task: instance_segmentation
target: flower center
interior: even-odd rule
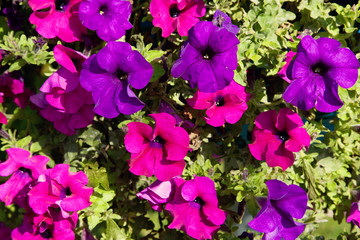
[[[23,173],[28,173],[29,175],[30,177],[32,172],[30,171],[32,170],[22,167],[20,167],[19,170],[20,171]]]
[[[68,4],[69,4],[70,0],[55,0],[55,9],[58,11],[63,12],[65,11]]]
[[[69,187],[68,186],[65,190],[65,194],[66,196],[70,196],[72,193]]]
[[[150,142],[150,147],[157,148],[162,148],[165,143],[165,140],[159,136],[158,135],[155,139]]]
[[[205,203],[203,199],[199,197],[196,197],[194,201],[192,202],[199,204],[201,208],[203,206],[204,206]]]
[[[210,60],[213,56],[214,58],[215,53],[214,52],[211,48],[206,48],[202,53],[203,59],[206,60]]]
[[[279,139],[284,142],[288,140],[289,138],[289,136],[287,132],[285,131],[281,131],[283,132],[279,132],[278,135]]]
[[[224,106],[225,102],[224,101],[224,97],[220,96],[222,97],[217,97],[215,102],[216,106],[221,107],[219,106]]]
[[[118,69],[116,73],[117,78],[121,81],[123,81],[127,80],[127,73],[126,73],[123,71],[119,69]]]
[[[322,75],[326,73],[328,69],[327,70],[327,66],[325,66],[325,65],[321,63],[317,63],[316,65],[312,66],[312,69],[313,73],[319,74]]]
[[[179,16],[181,12],[178,8],[176,4],[175,4],[171,6],[170,5],[169,13],[170,11],[170,16],[173,18],[179,17]]]
[[[45,239],[49,239],[54,237],[53,236],[49,229],[45,230],[44,232],[40,233],[40,236]]]
[[[99,10],[100,15],[103,15],[107,13],[108,9],[109,8],[105,5],[102,5]]]

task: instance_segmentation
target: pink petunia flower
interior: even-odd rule
[[[360,228],[360,218],[359,203],[357,202],[353,202],[351,205],[351,210],[350,214],[347,218],[347,222],[352,222]]]
[[[4,103],[4,98],[9,98],[13,99],[14,103],[18,105],[21,108],[25,108],[27,105],[28,100],[30,95],[32,95],[32,92],[24,86],[24,83],[22,79],[17,79],[13,78],[10,74],[6,73],[0,76],[0,103]]]
[[[61,45],[57,45],[54,49],[54,56],[56,60],[61,66],[58,71],[51,75],[44,83],[40,89],[41,93],[38,94],[31,97],[31,101],[38,107],[40,108],[40,114],[49,121],[54,122],[54,127],[59,131],[67,135],[71,135],[75,134],[77,129],[85,127],[92,123],[95,114],[93,110],[94,104],[90,93],[85,90],[79,83],[79,76],[82,64],[85,60],[87,58],[80,53]]]
[[[81,0],[29,0],[28,2],[33,11],[29,19],[30,23],[36,25],[36,29],[39,34],[46,38],[53,38],[58,37],[62,40],[66,42],[72,42],[81,40],[82,34],[86,34],[86,29],[81,23],[78,17],[79,3],[80,5]]]
[[[174,194],[174,178],[168,181],[163,181],[163,182],[158,180],[151,184],[151,185],[135,195],[139,198],[147,200],[150,204],[153,209],[159,212],[161,211],[161,205],[166,203],[169,202],[172,198]]]
[[[36,214],[42,215],[47,211],[50,206],[56,207],[56,205],[60,207],[63,217],[69,217],[70,212],[78,211],[86,208],[91,205],[90,198],[93,191],[92,187],[86,187],[88,179],[84,172],[81,171],[76,173],[69,172],[69,165],[65,164],[58,164],[53,169],[49,169],[46,173],[39,178],[38,182],[28,193],[30,206]]]
[[[153,174],[161,181],[169,181],[173,176],[181,175],[185,165],[184,157],[185,157],[189,149],[189,135],[183,128],[175,126],[176,122],[174,117],[166,113],[160,113],[156,114],[149,114],[155,121],[155,127],[153,130],[149,125],[139,122],[132,122],[127,125],[129,130],[125,137],[125,147],[131,154],[131,159],[128,161],[131,172],[136,175],[144,175],[148,177],[152,176]]]
[[[247,105],[246,103],[249,99],[250,95],[245,92],[245,88],[233,81],[227,87],[214,93],[208,93],[200,92],[198,89],[193,98],[187,99],[188,104],[195,109],[207,109],[206,112],[207,117],[205,118],[207,123],[212,126],[217,127],[224,125],[225,121],[231,124],[235,124],[240,119],[243,114],[247,109]]]
[[[78,220],[78,216],[76,212],[72,213],[68,218],[64,218],[61,214],[54,209],[50,209],[43,214],[39,215],[35,213],[31,212],[26,213],[24,217],[22,225],[21,225],[13,230],[11,236],[13,240],[60,240],[58,239],[67,240],[74,240],[75,238],[74,230],[76,226]]]
[[[7,119],[5,115],[1,112],[0,113],[0,123],[3,124],[7,124]]]
[[[293,58],[296,54],[297,53],[290,50],[286,55],[286,57],[284,61],[287,63],[280,69],[280,71],[276,74],[278,75],[286,81],[286,82],[290,83],[293,81],[288,78],[286,73],[291,61],[292,61]]]
[[[188,36],[188,30],[198,22],[200,17],[204,16],[206,11],[205,6],[203,0],[171,0],[167,1],[159,0],[152,0],[150,4],[150,14],[154,17],[153,22],[154,26],[162,28],[162,36],[167,37],[177,28],[178,33],[182,36]]]
[[[208,177],[196,177],[194,179],[187,181],[181,178],[174,179],[175,185],[175,193],[174,200],[170,201],[166,206],[165,209],[170,212],[174,219],[168,227],[171,229],[178,229],[184,231],[190,236],[196,239],[211,239],[211,237],[220,227],[225,221],[226,217],[226,213],[218,208],[218,202],[214,182]]]
[[[304,146],[309,147],[311,139],[306,130],[302,128],[303,123],[299,115],[288,108],[281,108],[278,113],[274,110],[270,110],[259,114],[256,118],[252,136],[253,140],[253,144],[249,144],[250,153],[258,160],[265,160],[270,167],[280,166],[284,171],[294,163],[294,156],[293,152],[299,152]]]
[[[42,174],[46,171],[46,164],[49,160],[47,157],[39,155],[30,157],[31,153],[26,150],[18,148],[11,148],[6,150],[8,155],[8,159],[4,162],[0,163],[0,176],[8,176],[12,175],[5,183],[0,185],[0,200],[6,203],[4,205],[10,205],[16,200],[17,204],[21,205],[26,195],[18,194],[25,189],[27,190],[32,183]]]

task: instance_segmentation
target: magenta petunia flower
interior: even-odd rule
[[[284,61],[287,63],[280,69],[280,71],[276,74],[278,75],[282,78],[289,83],[293,82],[287,77],[286,73],[291,61],[292,61],[293,58],[296,54],[297,53],[290,50],[286,55],[286,57]]]
[[[91,30],[96,30],[97,35],[102,39],[106,41],[114,41],[120,38],[125,35],[125,31],[132,28],[132,26],[129,20],[131,13],[131,3],[126,0],[85,0],[81,2],[79,9],[79,17],[81,21],[84,26]]]
[[[150,14],[154,17],[153,21],[153,25],[162,29],[162,36],[167,37],[177,28],[178,33],[182,36],[187,36],[190,28],[199,22],[199,18],[205,15],[206,11],[205,5],[203,0],[171,0],[167,1],[159,0],[152,0],[150,3]]]
[[[131,154],[131,159],[128,161],[131,172],[136,175],[144,175],[148,177],[152,176],[153,174],[161,181],[167,181],[174,177],[174,176],[181,175],[185,166],[184,158],[189,150],[189,136],[185,129],[175,126],[176,121],[174,117],[166,113],[160,113],[156,114],[149,114],[155,121],[155,127],[153,130],[149,125],[139,122],[132,122],[127,125],[129,130],[125,137],[124,143],[126,148]]]
[[[297,54],[295,59],[289,66],[287,70],[287,76],[292,81],[285,91],[283,97],[285,101],[294,105],[303,110],[308,110],[314,107],[319,111],[324,112],[333,112],[340,108],[343,104],[338,94],[338,86],[345,88],[349,88],[354,85],[358,77],[358,69],[360,65],[354,53],[349,48],[341,48],[341,43],[335,39],[325,38],[314,39],[309,35],[303,37],[298,46]]]
[[[5,115],[1,112],[0,113],[0,123],[3,124],[7,124],[7,119]]]
[[[72,213],[69,217],[65,218],[59,212],[54,209],[50,209],[43,214],[39,215],[32,212],[29,212],[25,214],[22,225],[21,225],[13,230],[11,236],[13,240],[57,240],[61,239],[66,240],[74,240],[75,238],[74,230],[76,226],[78,220],[78,216],[76,212]]]
[[[211,237],[220,227],[225,221],[226,217],[226,213],[218,208],[218,202],[214,182],[208,177],[196,177],[194,179],[187,181],[181,178],[174,179],[175,185],[175,195],[173,200],[166,205],[165,209],[170,212],[174,219],[168,227],[171,229],[178,229],[184,231],[190,236],[196,239],[211,239]]]
[[[153,209],[159,212],[161,211],[161,208],[162,204],[166,204],[168,202],[173,198],[174,192],[174,178],[167,181],[160,181],[158,180],[151,184],[151,185],[135,195],[139,198],[147,200],[150,204]]]
[[[306,130],[302,128],[303,123],[299,115],[287,108],[280,109],[278,115],[275,110],[270,110],[259,114],[256,118],[252,136],[253,140],[253,144],[249,144],[250,153],[258,160],[265,160],[270,167],[280,166],[284,171],[294,163],[294,156],[293,152],[299,152],[304,146],[309,147],[311,139]]]
[[[352,222],[360,228],[360,218],[359,203],[357,202],[353,202],[351,205],[351,209],[350,214],[347,218],[347,222]]]
[[[8,227],[2,223],[0,221],[0,239],[3,240],[9,240],[13,239],[11,238],[11,234],[13,229],[12,229]]]
[[[264,232],[262,240],[278,240],[282,239],[287,240],[295,240],[304,230],[305,224],[293,221],[293,218],[300,219],[303,217],[306,211],[308,198],[306,193],[303,189],[296,185],[288,185],[278,180],[270,180],[266,182],[268,189],[268,197],[266,201],[259,201],[261,206],[261,210],[253,220],[248,223],[251,228],[259,232]]]
[[[28,189],[31,183],[33,183],[40,175],[44,173],[46,169],[46,165],[49,160],[47,157],[39,155],[31,157],[31,153],[26,150],[18,148],[11,148],[6,150],[8,155],[8,159],[4,162],[0,163],[0,176],[8,176],[12,175],[6,182],[0,185],[0,200],[6,203],[4,205],[11,205],[16,199],[16,203],[22,206],[22,203],[25,197],[20,193],[24,189]]]
[[[152,66],[139,52],[132,50],[130,44],[123,42],[110,42],[96,54],[92,56],[84,62],[80,77],[80,83],[86,90],[92,92],[92,96],[95,103],[94,112],[107,118],[116,118],[120,113],[125,114],[132,114],[142,109],[145,104],[139,100],[130,87],[137,89],[142,89],[147,85],[151,78],[153,71]]]
[[[81,171],[76,173],[69,172],[69,165],[65,164],[58,164],[52,169],[47,170],[46,174],[42,175],[39,179],[37,184],[28,192],[29,200],[29,204],[35,213],[41,215],[47,211],[49,207],[60,207],[63,217],[68,217],[70,212],[78,211],[86,208],[91,205],[90,198],[93,191],[92,187],[86,187],[88,179],[84,172]]]
[[[176,78],[182,77],[183,79],[187,80],[192,88],[198,87],[201,92],[215,92],[222,89],[228,85],[233,81],[234,71],[237,66],[237,45],[239,41],[236,36],[225,28],[216,27],[212,22],[202,21],[189,30],[189,39],[183,46],[180,52],[180,58],[176,61],[171,70],[172,76]]]
[[[213,17],[213,19],[212,21],[214,25],[218,27],[227,29],[228,31],[233,33],[236,34],[240,31],[239,27],[236,27],[238,26],[232,24],[231,19],[227,14],[217,9]]]
[[[82,0],[29,0],[28,2],[33,11],[29,19],[30,23],[36,25],[36,31],[41,35],[46,38],[51,38],[58,37],[62,40],[66,42],[72,42],[81,40],[82,34],[86,34],[86,29],[81,23],[78,17],[78,13],[79,5]]]
[[[59,131],[67,135],[71,135],[75,134],[77,129],[85,127],[92,123],[95,114],[93,110],[94,104],[90,93],[85,90],[79,83],[79,76],[82,64],[86,58],[80,53],[61,45],[57,45],[54,49],[54,56],[56,60],[61,66],[58,71],[51,75],[44,83],[40,89],[41,93],[38,94],[31,97],[31,101],[38,107],[40,108],[40,114],[49,121],[54,122],[54,127]]]
[[[21,108],[25,108],[27,105],[28,100],[30,95],[32,95],[32,92],[24,86],[24,83],[22,79],[17,79],[13,78],[10,74],[6,73],[0,76],[0,103],[3,103],[5,97],[6,98],[10,98]]]
[[[235,124],[241,117],[248,107],[246,103],[249,99],[250,95],[245,92],[245,88],[234,81],[232,81],[227,87],[214,93],[203,93],[198,90],[195,94],[193,98],[187,99],[188,104],[195,109],[207,109],[206,112],[207,117],[205,118],[207,123],[212,126],[217,127],[224,125],[225,121],[231,124]]]

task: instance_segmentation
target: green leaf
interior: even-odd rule
[[[13,72],[13,71],[21,69],[22,67],[26,65],[26,61],[23,59],[19,59],[17,60],[12,64],[11,65],[9,69],[9,72]]]
[[[106,239],[111,240],[126,240],[128,239],[125,233],[124,234],[124,230],[119,228],[119,227],[114,220],[109,217],[106,220],[107,227],[106,228]]]

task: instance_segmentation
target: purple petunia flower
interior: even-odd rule
[[[178,229],[184,231],[190,236],[196,239],[211,239],[211,237],[220,227],[224,222],[226,218],[226,213],[218,208],[218,202],[214,182],[208,177],[196,177],[194,179],[187,181],[181,178],[174,178],[175,186],[175,195],[173,200],[166,205],[165,209],[170,212],[174,219],[168,227],[171,229]]]
[[[12,229],[8,227],[2,223],[0,221],[0,239],[3,240],[10,240],[12,239],[11,236]]]
[[[28,189],[31,184],[42,174],[46,171],[46,164],[49,160],[47,157],[39,155],[31,157],[31,153],[26,150],[18,148],[11,148],[6,150],[8,155],[8,159],[4,162],[0,163],[0,176],[7,176],[12,175],[6,182],[0,185],[0,200],[6,203],[4,205],[11,205],[15,200],[18,205],[23,206],[24,198],[27,196],[21,193]]]
[[[181,175],[185,166],[184,158],[189,150],[189,136],[185,129],[175,126],[175,118],[167,113],[160,113],[156,114],[149,114],[155,121],[155,127],[153,130],[149,125],[139,122],[132,122],[127,125],[129,130],[125,137],[125,147],[131,154],[131,158],[128,162],[132,173],[136,175],[144,175],[148,177],[152,176],[153,174],[161,181],[167,181],[174,177],[174,176]]]
[[[163,101],[161,101],[158,109],[159,113],[160,113],[164,112],[169,114],[173,116],[176,120],[176,125],[179,126],[180,126],[186,129],[187,128],[193,128],[195,125],[191,122],[187,120],[184,121],[176,112],[167,102]]]
[[[97,35],[102,39],[106,41],[114,41],[120,38],[125,35],[125,31],[132,28],[132,26],[129,20],[131,13],[131,3],[126,0],[85,0],[80,3],[79,10],[79,18],[84,26],[91,30],[96,30]]]
[[[354,53],[349,48],[341,48],[341,43],[335,39],[325,38],[314,39],[309,35],[303,37],[299,44],[296,59],[290,63],[287,72],[287,76],[292,81],[285,91],[283,97],[285,101],[294,105],[303,110],[308,110],[314,107],[319,111],[324,112],[333,112],[340,108],[343,104],[338,94],[338,86],[345,88],[351,88],[355,83],[358,76],[358,69],[360,65]]]
[[[131,50],[131,46],[127,43],[123,42],[109,42],[105,47],[85,61],[80,76],[80,83],[86,90],[92,92],[92,96],[95,103],[94,112],[107,118],[112,118],[117,117],[120,113],[125,114],[132,114],[140,110],[144,107],[144,103],[139,100],[131,89],[130,86],[136,89],[142,89],[147,85],[151,78],[153,71],[152,67],[139,52]]]
[[[236,34],[238,33],[240,29],[235,24],[234,26],[231,22],[231,18],[225,13],[219,10],[216,10],[215,15],[214,13],[213,19],[212,21],[215,26],[222,28],[226,28],[228,31],[233,33]]]
[[[33,212],[27,212],[24,217],[22,225],[21,225],[13,230],[11,236],[13,240],[57,240],[61,239],[66,240],[74,240],[75,238],[74,230],[76,226],[78,219],[78,215],[76,212],[72,213],[69,217],[65,218],[61,215],[61,212],[59,212],[54,209],[50,209],[43,214],[38,215]]]
[[[259,114],[255,120],[255,126],[253,130],[253,143],[249,145],[250,153],[258,160],[265,160],[270,167],[280,166],[284,171],[295,162],[293,152],[299,152],[304,146],[309,147],[311,139],[306,130],[302,128],[303,123],[299,115],[287,108],[280,109],[278,115],[275,110],[270,110]]]
[[[49,207],[60,207],[63,217],[68,217],[70,212],[78,211],[86,208],[91,205],[90,198],[93,191],[92,187],[86,187],[88,179],[84,172],[81,171],[76,173],[69,172],[69,165],[65,164],[58,164],[53,169],[49,169],[44,175],[40,176],[38,182],[28,193],[30,206],[36,214],[42,215],[47,211]]]
[[[351,205],[351,210],[350,214],[347,218],[347,222],[352,222],[360,228],[360,218],[359,203],[357,202],[353,202]]]
[[[249,94],[245,92],[245,88],[234,81],[232,81],[227,87],[214,93],[204,93],[198,90],[195,94],[193,98],[187,99],[188,104],[195,109],[206,109],[206,120],[207,124],[217,127],[221,126],[227,122],[231,124],[235,124],[241,117],[247,108],[247,102],[249,98]]]
[[[304,230],[305,224],[293,221],[293,218],[300,219],[303,217],[306,211],[308,198],[306,193],[303,189],[296,185],[288,185],[278,180],[270,180],[266,182],[268,189],[268,197],[266,201],[258,201],[261,206],[261,210],[253,220],[248,223],[251,228],[259,232],[264,232],[262,240],[278,240],[282,239],[287,240],[295,240]]]
[[[151,184],[151,185],[135,195],[139,198],[147,200],[150,204],[153,209],[159,212],[161,211],[161,204],[165,204],[171,200],[174,194],[174,178],[167,181],[160,181],[158,180]]]
[[[183,46],[180,53],[180,58],[176,61],[171,70],[172,76],[176,78],[182,77],[183,79],[187,80],[192,88],[198,87],[201,92],[215,92],[222,89],[228,85],[233,81],[234,71],[237,66],[237,45],[240,43],[236,36],[225,28],[220,28],[216,26],[211,22],[201,21],[189,30],[189,39]]]
[[[94,104],[90,93],[85,90],[79,83],[79,76],[81,68],[81,64],[85,61],[86,57],[80,53],[61,45],[57,45],[54,49],[54,56],[56,60],[61,66],[58,71],[52,74],[44,83],[40,89],[41,93],[38,94],[31,97],[31,101],[38,107],[40,108],[40,114],[46,119],[54,123],[54,127],[59,131],[67,135],[71,135],[75,134],[77,129],[85,127],[92,123],[95,114],[93,110]]]

